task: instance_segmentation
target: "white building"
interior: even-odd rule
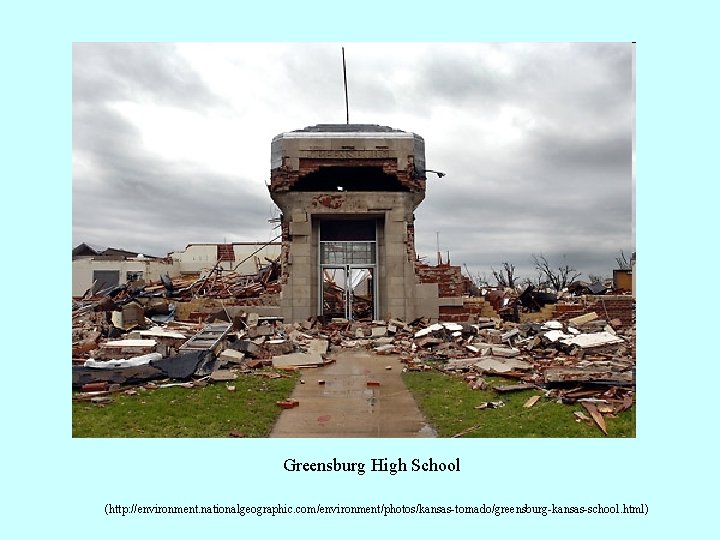
[[[196,243],[188,244],[184,251],[171,252],[169,256],[180,267],[180,274],[200,274],[204,271],[211,271],[216,264],[225,271],[232,271],[242,274],[254,274],[262,267],[267,265],[267,259],[276,260],[280,255],[280,242],[263,243],[255,242],[234,242],[227,244],[205,243]]]
[[[225,271],[234,271],[241,274],[255,274],[260,267],[267,265],[267,259],[275,260],[280,254],[280,243],[237,242],[229,244],[189,244],[184,251],[171,252],[166,258],[151,257],[139,253],[111,248],[99,251],[83,243],[73,249],[72,272],[72,296],[81,296],[91,287],[97,290],[129,282],[147,283],[159,281],[161,276],[178,277],[182,275],[200,274],[211,271],[216,264]]]

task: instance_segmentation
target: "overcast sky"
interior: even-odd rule
[[[351,122],[385,125],[420,134],[426,141],[427,167],[447,173],[443,179],[428,175],[427,197],[416,212],[416,251],[430,262],[436,262],[436,232],[442,253],[449,251],[452,264],[467,264],[473,274],[492,279],[491,268],[499,269],[506,260],[516,265],[519,276],[535,277],[530,255],[543,253],[556,267],[565,259],[587,278],[590,273],[610,276],[622,249],[628,258],[635,247],[633,216],[634,178],[633,134],[635,119],[633,44],[367,44],[345,43]],[[345,123],[341,44],[122,44],[92,43],[73,46],[73,246],[83,242],[99,247],[115,247],[160,256],[198,242],[268,241],[279,233],[268,220],[280,214],[268,195],[271,139],[279,133],[321,123]]]

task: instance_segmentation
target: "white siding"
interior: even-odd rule
[[[219,265],[226,270],[232,270],[239,263],[248,257],[250,258],[238,266],[235,271],[242,274],[254,274],[257,270],[256,259],[262,267],[268,263],[264,258],[276,259],[280,254],[280,244],[263,245],[263,243],[233,243],[235,261],[224,261]],[[183,251],[174,252],[169,255],[178,263],[181,274],[199,273],[211,270],[217,262],[217,244],[191,244]],[[250,255],[261,247],[259,252],[252,256]]]
[[[98,270],[115,271],[120,271],[120,283],[125,283],[126,273],[130,272],[143,271],[143,279],[147,282],[160,280],[160,276],[167,274],[174,278],[180,274],[178,265],[149,260],[111,260],[88,258],[80,258],[72,261],[72,296],[82,296],[85,291],[91,287],[93,282],[93,272]]]

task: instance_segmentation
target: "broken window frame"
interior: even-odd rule
[[[376,241],[320,241],[320,265],[352,265],[375,266],[377,263],[377,245]]]
[[[140,270],[130,270],[126,272],[126,282],[131,283],[137,281],[144,281],[144,271]]]

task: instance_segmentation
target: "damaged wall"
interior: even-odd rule
[[[280,134],[274,138],[271,144],[271,193],[296,190],[297,184],[308,175],[326,169],[338,170],[346,177],[350,169],[380,170],[383,174],[393,176],[403,190],[425,194],[425,163],[424,140],[418,135],[397,130],[386,126],[359,124],[323,124]],[[387,186],[380,186],[377,191],[387,191]],[[365,174],[366,181],[375,176]]]
[[[118,272],[120,285],[126,283],[127,273],[143,272],[143,282],[160,281],[160,276],[168,273],[171,277],[180,276],[180,266],[172,261],[161,260],[137,259],[139,258],[126,259],[89,258],[82,257],[72,260],[72,296],[82,296],[93,284],[95,272]]]
[[[440,297],[454,297],[463,296],[464,292],[464,280],[459,266],[454,266],[447,264],[440,264],[436,266],[431,266],[426,264],[416,263],[415,270],[420,283],[438,283],[438,293]]]
[[[377,219],[377,250],[379,289],[379,317],[410,319],[414,313],[415,279],[413,264],[414,253],[413,236],[408,234],[408,226],[413,218],[414,203],[411,193],[378,193],[374,192],[348,193],[285,192],[273,194],[273,199],[283,211],[283,220],[285,233],[283,251],[283,288],[281,304],[286,318],[290,321],[304,320],[319,314],[320,274],[318,259],[320,221],[325,218],[350,217],[360,217]]]
[[[461,274],[461,267],[443,263],[433,266],[416,262],[415,267],[418,283],[416,290],[416,313],[435,321],[440,320],[448,322],[476,322],[482,318],[500,318],[489,302],[482,298],[471,298],[467,297],[470,280]],[[426,287],[434,287],[434,293],[429,291]]]
[[[185,250],[170,253],[168,259],[129,257],[74,257],[72,265],[72,296],[80,296],[93,285],[94,272],[118,272],[119,284],[125,284],[128,273],[143,272],[143,279],[146,283],[159,281],[161,275],[168,275],[172,278],[190,274],[198,274],[209,271],[214,267],[220,256],[224,259],[218,265],[228,272],[232,270],[241,274],[252,274],[258,271],[258,263],[262,266],[267,265],[267,259],[276,260],[280,255],[280,242],[265,243],[261,242],[234,242],[227,244],[207,243],[189,244]]]
[[[599,316],[607,320],[618,320],[627,327],[635,323],[635,299],[629,295],[585,295],[577,303],[569,304],[557,304],[554,309],[552,318],[563,322],[582,315],[594,312]]]
[[[225,260],[221,260],[219,264],[225,270],[233,270],[242,274],[250,274],[256,272],[258,268],[256,261],[262,266],[266,264],[266,258],[274,260],[280,255],[280,242],[263,243],[259,242],[234,242],[226,244],[230,249],[229,256],[224,256]],[[219,249],[222,244],[212,243],[197,243],[195,244],[188,244],[185,250],[172,252],[168,255],[179,265],[181,274],[195,274],[213,268],[222,253]]]

